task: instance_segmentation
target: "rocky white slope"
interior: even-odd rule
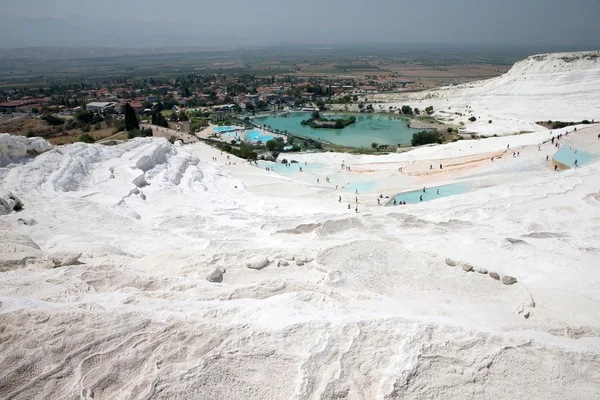
[[[145,138],[110,147],[80,143],[61,147],[0,169],[0,188],[21,198],[25,209],[0,216],[0,381],[0,397],[7,399],[58,398],[112,399],[183,398],[210,399],[287,399],[503,398],[592,399],[600,394],[600,247],[600,167],[597,163],[558,174],[545,167],[536,148],[521,148],[522,156],[512,164],[500,161],[478,172],[476,192],[403,208],[361,207],[361,213],[349,212],[330,189],[321,189],[246,165],[208,164],[219,153],[201,144],[186,147],[170,145],[166,140]],[[337,154],[325,155],[321,162],[339,168]],[[389,161],[414,160],[417,156],[409,154],[390,156]]]
[[[389,103],[381,107],[386,109],[390,106],[401,107],[404,103],[422,109],[432,105],[436,111],[435,116],[449,122],[457,124],[464,122],[466,131],[488,135],[497,134],[511,134],[523,131],[535,131],[544,129],[534,123],[547,120],[562,121],[600,120],[600,51],[588,51],[586,52],[545,54],[532,56],[518,62],[505,74],[499,77],[487,80],[406,95],[390,95],[368,96]],[[478,120],[473,123],[468,120],[472,115]]]

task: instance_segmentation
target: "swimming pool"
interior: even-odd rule
[[[240,135],[236,132],[225,132],[227,133],[222,133],[221,136],[223,138],[227,137],[238,138],[239,136]]]
[[[400,205],[400,202],[404,201],[408,204],[416,204],[421,202],[421,195],[423,202],[430,201],[442,198],[469,192],[471,189],[471,184],[467,182],[459,183],[427,188],[424,193],[422,189],[408,192],[401,193],[390,199],[386,206],[393,206],[394,198]],[[439,188],[439,194],[437,193]]]
[[[219,126],[217,127],[213,127],[213,131],[218,132],[216,133],[232,131],[239,129],[233,126]]]
[[[577,160],[579,166],[590,162],[594,160],[599,157],[597,155],[584,152],[573,147],[567,145],[563,145],[559,150],[553,157],[553,160],[563,164],[569,167],[574,167],[575,160]]]
[[[261,132],[259,131],[247,131],[246,134],[246,140],[249,141],[259,141],[266,142],[266,141],[274,139],[274,136],[266,135],[263,136]]]

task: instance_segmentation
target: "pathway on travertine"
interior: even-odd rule
[[[168,139],[172,136],[174,136],[178,139],[182,140],[185,144],[191,143],[195,143],[199,141],[197,137],[187,132],[179,131],[168,128],[161,127],[150,125],[150,127],[153,131],[153,137],[164,137]]]

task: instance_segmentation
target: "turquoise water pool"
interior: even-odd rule
[[[590,162],[598,158],[597,155],[584,152],[573,147],[567,145],[563,145],[559,150],[553,157],[554,160],[570,167],[574,167],[575,163],[575,160],[577,160],[579,166]]]
[[[213,131],[218,132],[216,133],[224,132],[233,131],[237,129],[236,127],[232,126],[221,126],[217,127],[213,127]]]
[[[394,198],[400,205],[400,202],[404,201],[408,204],[416,204],[421,202],[421,195],[423,202],[430,201],[442,198],[469,192],[471,189],[471,184],[466,182],[464,183],[458,183],[428,188],[427,187],[424,193],[422,189],[398,194],[389,200],[386,206],[393,206]],[[439,188],[439,194],[437,193]]]
[[[364,147],[369,148],[373,142],[380,144],[389,145],[395,148],[399,143],[405,145],[410,143],[413,134],[421,130],[408,127],[406,120],[390,116],[376,115],[355,115],[357,119],[355,124],[350,125],[343,129],[315,129],[305,125],[301,125],[302,121],[310,118],[310,113],[290,113],[287,117],[279,116],[256,117],[253,122],[260,125],[267,125],[273,128],[313,139],[321,139],[335,144],[356,147]],[[344,118],[344,115],[333,115],[332,118]]]
[[[274,139],[274,136],[266,135],[262,135],[261,132],[257,131],[249,131],[247,132],[246,133],[246,140],[249,141],[259,141],[266,142],[266,141]]]
[[[238,138],[239,136],[240,135],[236,132],[228,132],[226,133],[222,133],[221,136],[223,138],[227,137]]]

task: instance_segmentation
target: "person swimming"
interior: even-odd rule
[[[437,195],[441,194],[440,193],[438,188],[437,191]]]
[[[420,199],[421,203],[423,201],[423,197],[421,194]]]
[[[394,206],[395,205],[397,205],[397,202],[395,198],[393,201]]]

